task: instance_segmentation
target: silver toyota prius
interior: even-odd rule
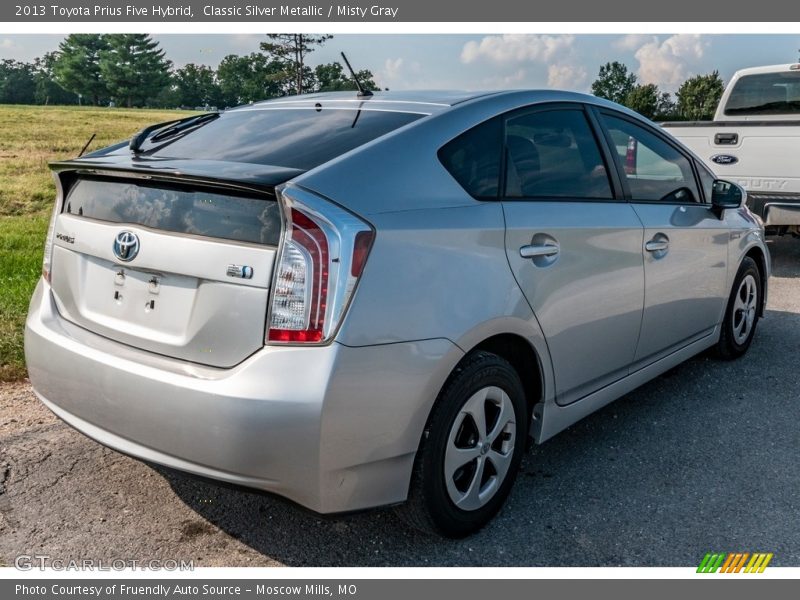
[[[24,342],[30,379],[43,404],[80,432],[126,454],[196,474],[275,493],[320,513],[339,513],[392,504],[417,527],[451,537],[465,536],[485,525],[500,509],[511,488],[529,437],[540,444],[589,414],[706,348],[729,360],[746,353],[765,305],[770,265],[761,223],[745,208],[742,188],[714,178],[699,159],[659,127],[625,108],[591,96],[557,91],[508,91],[493,93],[325,93],[268,101],[148,127],[130,140],[76,159],[51,164],[58,192],[46,242],[43,273],[30,305]]]

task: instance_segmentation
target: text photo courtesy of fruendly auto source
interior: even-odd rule
[[[84,565],[182,570],[205,566],[666,566],[753,570],[800,564],[800,531],[797,527],[800,303],[800,38],[788,35],[316,35],[83,34],[0,35],[0,565],[26,570]]]

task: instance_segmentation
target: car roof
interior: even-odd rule
[[[447,90],[397,91],[377,91],[370,97],[359,97],[355,91],[333,92],[322,92],[276,98],[237,107],[229,110],[236,111],[301,108],[331,108],[393,111],[418,113],[428,115],[445,112],[459,105],[476,102],[489,103],[502,98],[514,97],[526,104],[533,104],[545,102],[579,102],[609,107],[628,112],[624,107],[595,96],[576,92],[547,89],[518,89],[514,90],[487,90],[479,91]]]
[[[471,100],[500,93],[496,91],[425,90],[420,91],[377,91],[367,97],[359,97],[356,91],[322,92],[276,98],[237,107],[230,110],[252,110],[278,108],[305,108],[324,103],[330,107],[361,109],[388,110],[432,114]]]

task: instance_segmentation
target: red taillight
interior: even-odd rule
[[[322,335],[322,330],[296,330],[270,329],[269,334],[269,341],[274,342],[280,342],[287,343],[294,342],[299,343],[320,342]]]
[[[295,186],[286,186],[278,194],[284,216],[284,230],[271,290],[271,303],[266,341],[270,343],[324,343],[330,340],[338,328],[363,269],[374,239],[374,232],[365,222],[337,205]]]
[[[302,297],[305,304],[301,308],[295,305],[299,302],[296,290],[296,264],[287,268],[283,260],[288,252],[283,253],[274,292],[276,297],[273,303],[272,325],[269,331],[268,341],[291,342],[317,342],[322,339],[327,303],[329,268],[329,248],[328,241],[323,230],[313,219],[296,208],[290,210],[291,219],[287,226],[291,229],[288,244],[296,244],[301,251],[301,259],[304,263],[302,282],[304,286]],[[281,304],[281,293],[289,298]],[[302,324],[299,319],[300,313],[304,316]]]

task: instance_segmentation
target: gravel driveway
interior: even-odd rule
[[[193,559],[195,566],[240,566],[263,565],[320,566],[357,565],[379,566],[484,565],[586,566],[601,565],[649,566],[696,565],[708,551],[774,552],[773,565],[800,566],[800,368],[800,240],[782,239],[771,243],[774,265],[767,320],[762,321],[748,357],[728,364],[702,354],[584,420],[545,444],[530,450],[508,505],[488,528],[467,540],[454,542],[427,537],[409,530],[386,509],[337,520],[323,520],[275,497],[222,487],[158,467],[149,466],[113,452],[71,430],[40,405],[25,382],[0,385],[0,562],[10,565],[19,554],[45,554],[58,559]]]

